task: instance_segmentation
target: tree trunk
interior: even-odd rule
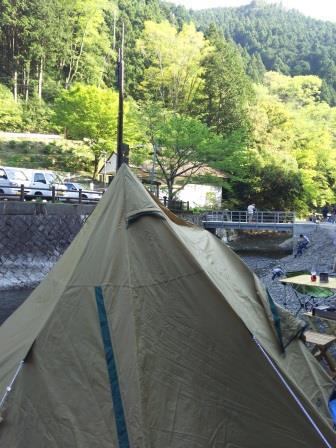
[[[173,188],[174,182],[171,178],[168,182],[167,180],[168,196],[168,200],[170,201],[174,199],[174,197]]]
[[[38,97],[41,102],[42,100],[42,95],[43,77],[43,58],[41,57],[40,61],[39,70],[38,87]]]
[[[17,102],[18,102],[18,79],[17,64],[15,56],[16,38],[15,34],[13,34],[12,37],[12,62],[14,66],[13,83],[13,91],[14,101]]]
[[[29,97],[29,91],[30,73],[30,64],[27,64],[26,68],[24,70],[24,92],[25,102],[28,103]]]
[[[14,75],[14,92],[13,90],[14,97],[14,101],[17,102],[18,102],[18,75],[17,70],[15,70]]]
[[[93,179],[96,179],[97,174],[98,170],[98,166],[100,159],[99,155],[97,154],[95,154],[94,157],[94,164]]]

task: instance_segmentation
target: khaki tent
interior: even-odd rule
[[[48,276],[19,309],[0,328],[0,399],[2,403],[0,431],[0,446],[6,448],[205,448],[313,448],[336,445],[336,440],[329,417],[328,401],[333,391],[332,382],[299,339],[290,340],[300,329],[300,325],[273,305],[257,279],[240,259],[211,234],[196,227],[183,224],[160,208],[126,166],[122,166],[111,186],[70,247]],[[283,353],[279,340],[282,331],[282,346],[289,344]]]

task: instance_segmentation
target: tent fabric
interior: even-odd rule
[[[25,302],[0,328],[0,398],[4,393],[22,359],[26,359],[5,402],[0,427],[0,446],[15,448],[112,448],[124,448],[120,430],[106,347],[102,333],[102,322],[108,327],[129,447],[218,448],[312,448],[328,446],[311,424],[255,342],[254,337],[268,354],[331,446],[336,444],[327,402],[335,389],[332,381],[300,340],[296,338],[282,353],[265,290],[257,278],[235,254],[213,235],[194,226],[180,225],[178,220],[172,220],[146,191],[127,166],[123,165],[110,187],[74,241],[47,277]],[[102,321],[97,301],[97,289],[103,298],[105,317]],[[281,321],[291,321],[288,313],[282,310]]]

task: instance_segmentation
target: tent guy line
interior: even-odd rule
[[[313,419],[309,414],[300,400],[289,385],[274,363],[265,350],[259,342],[255,336],[252,336],[254,341],[273,369],[293,398],[314,428],[321,438],[325,444],[326,448],[333,448],[331,444],[327,440]]]
[[[8,395],[11,391],[16,379],[22,368],[24,363],[24,360],[21,360],[19,364],[17,369],[10,383],[6,388],[5,392],[1,400],[0,405],[0,412],[4,405],[7,397]],[[1,414],[0,417],[1,419]]]

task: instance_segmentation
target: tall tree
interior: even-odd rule
[[[82,81],[98,85],[102,84],[111,51],[111,43],[107,27],[105,21],[105,11],[110,10],[115,8],[113,4],[107,0],[76,0],[74,4],[68,3],[67,0],[59,0],[63,2],[64,11],[67,11],[67,18],[64,25],[63,40],[64,47],[61,53],[59,62],[62,69],[66,88],[76,81]]]
[[[151,20],[157,22],[163,20],[165,16],[162,3],[158,0],[117,0],[117,14],[111,13],[107,13],[106,21],[110,31],[111,36],[115,35],[116,38],[114,47],[121,47],[122,43],[122,30],[124,25],[124,46],[125,68],[126,75],[125,80],[125,88],[126,94],[131,96],[135,99],[141,98],[141,93],[139,90],[139,86],[143,78],[143,73],[145,68],[143,55],[136,46],[136,42],[140,37],[143,31],[144,25],[146,21]],[[112,78],[110,73],[110,78],[109,83],[113,82]]]
[[[94,157],[93,170],[93,179],[97,174],[100,160],[106,152],[112,152],[116,147],[117,124],[118,108],[118,94],[114,91],[97,87],[80,84],[77,84],[68,90],[63,91],[61,97],[57,100],[55,108],[55,124],[66,127],[68,136],[73,139],[78,139],[86,141]],[[130,102],[126,102],[125,107],[125,140],[130,144],[140,142],[142,143],[141,126],[138,125],[137,119],[133,111],[133,107]]]
[[[213,26],[207,35],[212,47],[203,61],[203,76],[204,85],[203,94],[201,100],[201,114],[208,126],[212,128],[219,134],[226,135],[239,129],[248,128],[248,103],[252,96],[252,85],[244,70],[243,64],[240,56],[235,47],[220,36]]]
[[[111,52],[111,46],[105,21],[105,11],[113,7],[113,3],[108,0],[74,0],[70,2],[66,0],[4,0],[0,5],[0,34],[1,38],[0,51],[0,69],[7,85],[13,88],[14,97],[17,101],[20,94],[28,101],[31,92],[35,92],[39,99],[42,100],[43,88],[46,79],[52,78],[68,87],[75,81],[81,80],[97,84],[102,83]]]
[[[210,130],[205,124],[196,119],[178,114],[169,112],[160,111],[156,108],[152,116],[149,115],[149,123],[148,130],[151,142],[155,150],[156,157],[156,161],[159,167],[159,173],[166,183],[168,192],[168,199],[173,199],[178,192],[188,183],[193,176],[197,175],[200,169],[212,160],[216,158],[216,155],[220,149],[221,139],[213,133]]]
[[[165,107],[181,113],[185,113],[191,110],[194,103],[202,91],[202,81],[201,76],[204,70],[200,63],[208,52],[208,46],[202,33],[197,32],[193,24],[185,24],[180,32],[173,26],[166,21],[159,23],[149,21],[145,23],[145,28],[142,37],[138,42],[138,47],[143,53],[146,59],[146,67],[142,84],[143,96],[147,99],[159,101]]]

